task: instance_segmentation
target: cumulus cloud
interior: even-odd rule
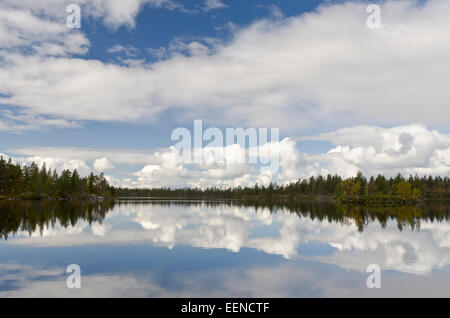
[[[358,124],[396,124],[408,122],[419,122],[435,126],[447,125],[449,92],[447,88],[450,65],[446,57],[450,54],[449,36],[450,29],[449,8],[446,0],[430,0],[423,4],[406,1],[387,1],[382,5],[383,23],[380,30],[372,30],[366,27],[366,4],[352,2],[320,6],[315,12],[279,19],[263,19],[235,31],[233,39],[227,43],[217,42],[212,50],[196,49],[194,55],[179,54],[151,64],[116,65],[95,60],[79,59],[66,56],[44,56],[55,50],[45,46],[48,42],[43,38],[40,48],[48,53],[30,56],[1,51],[0,79],[4,84],[0,89],[0,103],[5,103],[43,115],[50,115],[65,119],[131,122],[148,119],[171,109],[180,121],[195,118],[201,118],[220,125],[234,124],[283,128],[290,131],[305,132],[314,124],[316,129]],[[106,22],[131,25],[143,2],[144,1],[94,1]],[[66,52],[76,51],[85,46],[77,45],[75,50],[63,45]]]
[[[15,149],[11,152],[24,162],[46,162],[56,169],[77,168],[82,173],[90,173],[89,160],[97,171],[110,170],[116,164],[143,165],[122,181],[117,175],[109,177],[116,182],[131,186],[231,186],[290,182],[313,175],[338,174],[346,178],[361,170],[367,174],[432,174],[449,175],[450,150],[448,136],[419,124],[383,128],[373,125],[348,125],[355,122],[422,122],[437,126],[447,123],[448,79],[448,65],[449,8],[444,0],[431,0],[419,6],[415,1],[388,1],[383,4],[383,27],[379,30],[371,30],[365,26],[365,5],[356,3],[332,4],[320,7],[314,12],[286,18],[264,19],[234,31],[234,38],[226,43],[212,39],[189,41],[174,39],[168,48],[161,51],[161,60],[150,64],[142,60],[124,60],[121,65],[97,60],[73,57],[87,52],[89,41],[83,33],[69,30],[60,18],[66,12],[53,0],[39,2],[6,0],[0,6],[0,75],[0,103],[10,105],[0,118],[0,131],[21,132],[28,129],[80,127],[83,121],[119,121],[132,122],[153,119],[169,109],[182,121],[190,117],[207,119],[214,124],[240,123],[259,126],[279,126],[286,132],[301,132],[318,123],[317,130],[345,124],[350,127],[305,138],[286,138],[275,145],[279,154],[279,171],[262,170],[257,166],[232,160],[250,151],[238,145],[222,148],[206,147],[202,164],[178,163],[171,148],[145,151],[79,149],[75,148],[37,148]],[[124,3],[120,1],[86,0],[81,3],[88,14],[116,27],[122,25],[133,26],[136,15],[144,5],[172,8],[169,1],[139,0]],[[296,142],[305,139],[330,141],[334,147],[326,153],[308,154],[297,148]],[[116,45],[109,51],[130,56],[135,53],[134,47]],[[226,151],[226,165],[217,165],[214,159],[217,153]],[[257,149],[263,152],[267,145]],[[23,52],[31,47],[33,52]]]
[[[63,23],[44,19],[34,15],[29,11],[10,8],[0,4],[0,58],[8,59],[9,55],[6,50],[21,49],[31,50],[41,56],[65,56],[69,54],[86,54],[90,43],[83,33],[73,32]]]
[[[207,146],[197,152],[196,148],[192,149],[192,160],[183,161],[175,147],[162,148],[144,151],[121,149],[112,149],[100,150],[96,149],[45,147],[34,147],[10,150],[15,154],[28,162],[34,161],[42,163],[45,161],[52,166],[65,167],[73,165],[84,171],[88,170],[87,161],[93,161],[95,169],[99,171],[113,169],[114,164],[129,165],[142,165],[142,168],[134,172],[134,176],[123,179],[117,176],[110,176],[115,185],[134,187],[158,187],[165,186],[180,187],[187,186],[204,188],[211,186],[232,187],[258,184],[267,185],[271,182],[283,184],[318,175],[336,174],[342,177],[353,177],[359,170],[368,176],[375,176],[379,174],[394,176],[398,173],[405,175],[433,175],[450,176],[450,136],[427,128],[422,125],[409,125],[390,128],[368,126],[358,126],[340,129],[336,131],[309,137],[289,138],[249,148],[244,145],[236,144],[223,147]],[[314,154],[308,154],[296,143],[305,140],[320,140],[332,143],[332,148],[326,152]]]
[[[138,176],[136,185],[142,185],[146,184],[152,187],[165,186],[169,186],[170,182],[180,185],[181,184],[186,184],[190,178],[195,178],[195,172],[190,171],[177,161],[175,154],[175,152],[168,150],[160,152],[156,152],[152,159],[152,163],[147,165],[139,171],[135,172],[135,176]]]
[[[424,125],[410,125],[388,128],[361,126],[341,129],[335,132],[322,134],[306,139],[331,141],[335,146],[325,156],[340,160],[361,170],[370,175],[383,174],[392,175],[398,172],[405,174],[417,174],[450,175],[448,152],[450,145],[450,136],[434,130],[430,131]]]
[[[93,164],[94,169],[100,172],[102,172],[114,169],[114,167],[113,165],[107,158],[103,157],[102,158],[96,159]]]
[[[30,156],[32,157],[20,158],[12,158],[17,162],[29,165],[34,162],[36,164],[40,167],[45,163],[47,167],[55,170],[59,173],[64,170],[70,170],[72,171],[76,169],[81,176],[85,176],[89,174],[92,170],[87,164],[84,160],[66,158],[62,157],[52,157]]]
[[[92,170],[85,160],[78,159],[65,157],[63,156],[55,157],[43,155],[23,156],[9,156],[5,154],[1,153],[0,154],[6,160],[11,159],[13,163],[18,163],[22,165],[29,165],[33,163],[40,167],[41,167],[45,164],[47,168],[55,170],[59,173],[65,170],[70,170],[72,171],[76,169],[78,173],[82,176],[87,176]]]

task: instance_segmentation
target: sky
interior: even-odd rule
[[[148,0],[40,0],[2,0],[0,4],[0,154],[22,163],[45,163],[53,169],[77,169],[81,175],[103,172],[112,185],[134,187],[231,186],[291,182],[314,175],[338,174],[344,177],[354,176],[360,169],[366,175],[410,174],[450,176],[450,131],[449,127],[450,75],[450,0],[411,1],[405,0],[371,1],[380,7],[378,28],[370,27],[372,11],[368,10],[369,2],[358,1]],[[233,159],[252,148],[244,143],[215,145],[203,140],[204,159],[200,162],[179,162],[173,150],[178,141],[170,137],[176,129],[185,128],[194,134],[194,120],[202,120],[203,130],[214,128],[225,134],[227,128],[279,130],[279,140],[270,139],[254,147],[260,153],[272,148],[269,158],[277,158],[276,169],[266,169],[264,162],[241,162]],[[81,28],[69,28],[66,21],[74,12],[66,9],[71,3],[80,6]],[[224,164],[209,158],[219,150],[224,151]]]

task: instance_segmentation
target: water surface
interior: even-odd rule
[[[325,203],[277,206],[269,204],[257,206],[235,202],[219,202],[153,200],[130,200],[102,203],[60,202],[18,202],[0,201],[0,297],[81,297],[309,297],[450,296],[450,211],[447,205],[433,205],[418,207],[346,207]],[[81,289],[69,289],[66,285],[66,266],[77,263],[81,269]],[[369,264],[378,264],[381,269],[381,289],[369,289],[366,284]]]

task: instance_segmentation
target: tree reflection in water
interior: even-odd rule
[[[38,230],[42,234],[44,228],[52,228],[57,223],[64,228],[75,225],[80,221],[86,221],[90,225],[94,223],[101,224],[108,213],[117,205],[124,205],[129,206],[147,204],[157,207],[168,207],[172,206],[187,207],[195,206],[212,208],[221,206],[236,207],[253,207],[257,214],[259,210],[268,209],[272,214],[282,211],[296,214],[300,217],[323,222],[347,224],[353,221],[358,228],[358,232],[363,232],[366,226],[377,221],[384,229],[390,220],[397,221],[397,227],[401,231],[405,228],[419,231],[421,222],[448,222],[450,217],[450,209],[448,205],[442,204],[435,204],[415,206],[356,206],[340,205],[330,202],[319,202],[285,203],[268,202],[222,201],[170,200],[159,200],[130,200],[93,202],[83,201],[0,201],[0,238],[6,240],[20,232],[28,232],[30,235]]]

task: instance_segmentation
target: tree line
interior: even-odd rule
[[[0,198],[40,199],[47,198],[77,198],[82,199],[104,197],[115,197],[115,189],[109,185],[103,174],[95,175],[92,173],[86,177],[81,177],[76,169],[72,171],[67,169],[58,174],[56,170],[48,169],[45,163],[40,167],[36,164],[26,165],[14,164],[11,159],[6,160],[0,156]]]
[[[322,199],[332,199],[344,203],[354,204],[369,203],[411,203],[426,199],[450,199],[450,181],[448,177],[433,176],[410,176],[406,178],[399,174],[395,177],[379,176],[367,178],[360,172],[354,177],[344,179],[337,175],[332,175],[312,177],[283,185],[272,183],[266,186],[256,184],[250,187],[210,187],[205,189],[197,188],[115,188],[109,185],[103,174],[81,177],[76,170],[63,170],[60,175],[54,170],[47,168],[45,163],[40,167],[34,163],[30,165],[21,165],[0,157],[0,198],[40,199],[45,198],[76,198],[109,197],[148,197],[190,199],[230,199],[259,201],[264,200],[290,200],[295,201],[307,198]]]
[[[289,199],[294,200],[305,198],[315,198],[332,199],[344,203],[381,203],[416,202],[422,199],[450,199],[450,183],[448,177],[417,176],[410,176],[406,178],[399,174],[395,177],[388,178],[381,175],[374,177],[367,178],[359,171],[355,177],[344,179],[336,175],[319,176],[301,180],[284,185],[279,185],[272,183],[266,186],[256,184],[251,187],[242,187],[226,188],[212,187],[204,189],[196,188],[183,188],[175,189],[166,187],[141,189],[131,188],[119,188],[115,190],[119,197],[159,197],[193,199],[230,199],[263,200]]]

